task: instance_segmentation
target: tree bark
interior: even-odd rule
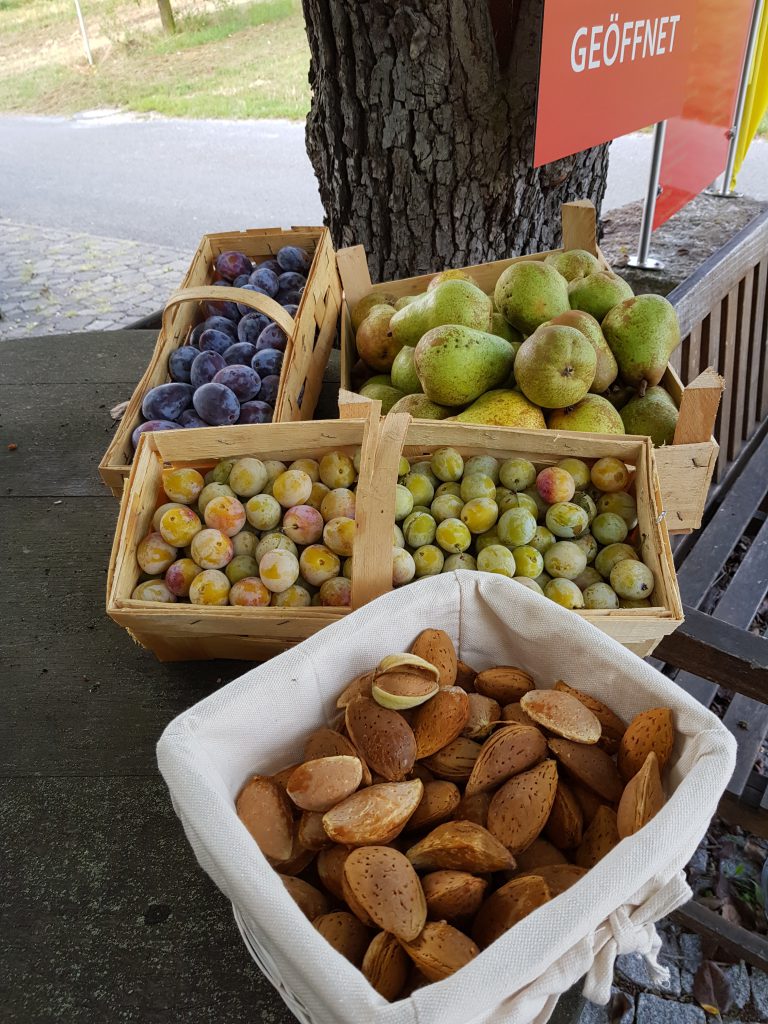
[[[599,209],[604,193],[608,162],[607,144],[535,170],[532,166],[538,66],[543,0],[302,0],[311,54],[312,106],[306,129],[307,149],[318,179],[321,198],[335,245],[364,244],[374,282],[558,247],[561,203],[578,198],[591,198]],[[563,116],[568,117],[568,97],[563,97]]]
[[[175,33],[176,29],[175,22],[170,0],[157,0],[162,26],[165,32],[171,34]]]

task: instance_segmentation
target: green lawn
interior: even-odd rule
[[[95,62],[93,69],[86,63],[72,0],[0,0],[0,111],[64,114],[105,106],[191,118],[305,118],[310,98],[307,78],[309,57],[299,0],[173,0],[178,32],[171,37],[162,33],[155,0],[81,0]]]

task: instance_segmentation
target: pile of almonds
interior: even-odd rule
[[[377,991],[390,1001],[403,997],[419,986],[448,977],[535,909],[564,892],[624,838],[640,830],[665,803],[661,775],[673,750],[674,734],[670,709],[654,708],[638,714],[628,726],[606,705],[559,680],[552,689],[536,689],[533,679],[518,667],[500,666],[477,672],[459,660],[446,632],[428,628],[417,637],[409,653],[385,657],[376,669],[355,679],[337,699],[342,712],[334,728],[319,728],[307,738],[303,761],[271,776],[252,776],[237,798],[237,813],[304,913],[332,946],[359,968]]]

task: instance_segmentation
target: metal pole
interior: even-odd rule
[[[763,4],[763,0],[756,0],[754,7],[743,67],[737,97],[734,119],[734,125],[731,131],[726,166],[721,189],[719,195],[727,198],[731,193],[731,184],[736,157],[736,151],[743,117],[750,72],[757,44]]]
[[[659,186],[660,170],[665,138],[667,121],[660,121],[655,128],[653,150],[647,190],[641,223],[638,251],[636,257],[632,257],[627,261],[630,266],[654,270],[663,268],[664,264],[660,261],[649,256],[650,241],[652,232],[657,197],[659,193]]]
[[[93,66],[93,60],[85,24],[81,9],[79,0],[74,0],[75,5],[84,47],[85,54],[88,61],[89,65]]]

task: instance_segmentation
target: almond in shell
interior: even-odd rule
[[[357,756],[338,755],[308,761],[296,769],[289,779],[286,790],[289,797],[301,810],[320,812],[327,811],[355,791],[362,781],[362,765]]]
[[[539,837],[524,851],[516,856],[518,873],[535,873],[537,868],[551,864],[564,864],[568,862],[563,853],[547,840]]]
[[[319,812],[304,811],[298,823],[298,841],[306,851],[317,852],[330,846],[332,841],[327,834],[323,825],[323,814]]]
[[[587,869],[591,868],[617,845],[620,840],[618,830],[616,813],[608,806],[600,806],[591,823],[585,832],[581,843],[575,855],[575,863]]]
[[[538,728],[537,724],[530,717],[523,709],[520,701],[508,704],[503,707],[501,717],[502,721]]]
[[[445,922],[428,922],[418,936],[409,941],[401,940],[406,952],[422,974],[431,982],[443,980],[464,966],[479,954],[479,949],[471,939],[457,929]]]
[[[292,848],[290,857],[285,861],[272,863],[274,868],[282,875],[300,875],[311,863],[315,856],[315,850],[309,849],[303,841],[299,831],[300,822],[293,822],[294,831]]]
[[[454,645],[447,633],[443,630],[430,628],[421,632],[411,646],[411,653],[423,658],[435,666],[439,673],[439,686],[448,687],[455,685],[457,676],[457,657]]]
[[[580,783],[599,795],[607,803],[615,803],[621,795],[623,785],[615,764],[608,754],[596,745],[586,745],[560,738],[553,738],[548,741],[549,748],[562,766]]]
[[[580,806],[585,826],[589,826],[594,818],[600,806],[605,806],[604,800],[587,787],[570,778],[570,787]]]
[[[545,833],[548,839],[557,847],[562,850],[572,849],[581,843],[583,834],[583,817],[579,803],[571,790],[563,781],[559,780],[552,809],[545,828]]]
[[[346,859],[351,851],[348,847],[334,844],[328,848],[321,850],[317,857],[317,869],[319,878],[324,887],[335,897],[340,900],[344,899],[342,885],[343,869]]]
[[[433,826],[452,817],[461,799],[460,791],[454,783],[444,780],[436,780],[425,784],[421,801],[413,814],[408,821],[406,827],[406,831],[412,831]]]
[[[469,821],[486,828],[487,824],[488,810],[491,799],[491,792],[481,792],[468,797],[464,796],[454,812],[453,821]]]
[[[456,782],[463,782],[469,779],[473,768],[482,748],[479,743],[463,736],[459,736],[425,760],[426,766],[438,777]]]
[[[582,867],[570,863],[566,864],[551,864],[538,867],[531,874],[542,878],[548,887],[553,899],[581,879],[588,872]],[[529,877],[521,875],[517,877]]]
[[[329,810],[323,817],[323,826],[328,836],[335,842],[351,846],[380,845],[391,842],[402,830],[419,805],[425,788],[419,779],[397,783],[384,783],[367,787],[353,794]]]
[[[291,857],[294,843],[293,814],[290,802],[281,786],[272,779],[264,776],[254,776],[244,786],[236,800],[236,809],[238,817],[256,842],[264,856],[272,863],[278,863]]]
[[[489,897],[480,908],[473,924],[472,936],[481,949],[485,949],[503,934],[529,914],[550,900],[551,896],[549,888],[543,878],[535,875],[526,875],[508,881]]]
[[[428,917],[433,920],[452,920],[472,917],[480,907],[488,884],[486,880],[466,872],[453,870],[440,870],[425,875],[422,880],[428,911]]]
[[[381,846],[357,848],[347,858],[344,867],[344,883],[356,903],[378,927],[407,942],[414,940],[423,929],[426,921],[426,903],[420,880],[408,859],[396,850]]]
[[[291,896],[305,915],[311,921],[328,912],[329,908],[327,897],[319,890],[310,884],[299,878],[291,877],[280,874],[280,879]]]
[[[427,703],[419,707],[414,713],[412,721],[413,732],[416,740],[416,759],[426,758],[440,750],[459,736],[466,725],[469,715],[469,697],[460,687],[443,688]]]
[[[621,739],[626,729],[626,725],[607,705],[590,695],[578,690],[559,679],[555,684],[555,690],[567,693],[575,697],[586,707],[595,714],[601,724],[601,737],[598,744],[611,755],[616,753]]]
[[[438,826],[407,851],[407,857],[416,869],[429,871],[443,869],[461,870],[479,874],[514,868],[515,862],[509,850],[485,828],[468,821],[453,821]]]
[[[567,693],[556,690],[532,690],[522,696],[520,702],[522,709],[538,724],[550,732],[567,739],[586,744],[596,744],[600,738],[602,729],[599,719],[575,697]]]
[[[488,829],[511,853],[515,854],[525,850],[540,834],[550,814],[555,797],[558,779],[556,763],[550,759],[542,762],[535,767],[512,777],[492,797],[488,815]]]
[[[295,769],[300,766],[299,761],[297,763],[287,766],[270,777],[284,792],[287,786],[288,780]]]
[[[353,915],[343,910],[324,914],[313,920],[313,926],[329,943],[333,948],[357,967],[361,967],[365,954],[370,942],[370,931]]]
[[[626,783],[642,768],[650,751],[655,752],[658,762],[659,773],[663,773],[672,752],[674,741],[674,730],[671,709],[660,707],[641,712],[629,724],[620,742],[617,760],[619,772]]]
[[[387,1000],[394,1001],[399,997],[405,986],[410,968],[410,960],[395,936],[382,931],[375,936],[368,947],[362,962],[362,972],[374,989]]]
[[[475,679],[475,691],[493,699],[503,706],[507,704],[519,701],[523,695],[534,688],[534,682],[531,676],[521,669],[509,666],[499,666],[479,672]]]
[[[501,708],[497,701],[476,693],[468,694],[469,715],[462,734],[472,739],[483,739],[489,735],[495,723],[499,721],[501,714]]]
[[[461,660],[457,660],[457,671],[455,684],[463,688],[467,693],[471,693],[475,691],[474,681],[477,675],[477,671]]]
[[[411,778],[419,778],[425,785],[429,782],[434,781],[434,776],[430,770],[420,762],[416,762],[411,773]]]
[[[648,754],[642,767],[629,781],[620,799],[617,814],[617,826],[619,837],[625,838],[635,833],[645,826],[658,812],[663,806],[665,802],[658,759],[655,751],[651,750]]]
[[[313,732],[307,739],[304,750],[304,762],[323,758],[343,755],[357,757],[356,750],[348,738],[339,732],[326,727],[321,727]]]
[[[412,770],[416,757],[416,743],[413,731],[401,715],[394,711],[382,707],[370,698],[357,697],[346,706],[346,725],[350,738],[370,769],[391,782],[401,781]]]
[[[546,740],[538,729],[513,724],[499,727],[483,745],[466,786],[466,795],[471,796],[479,792],[492,790],[514,775],[531,767],[543,760],[547,752]]]

